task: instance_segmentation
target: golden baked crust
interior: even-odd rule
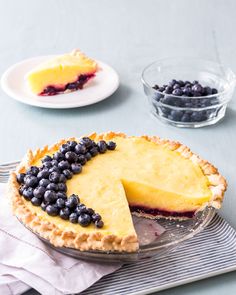
[[[13,211],[20,221],[32,230],[37,233],[42,237],[50,241],[54,246],[61,247],[70,247],[84,251],[88,250],[119,251],[134,252],[139,248],[137,236],[135,234],[125,236],[121,238],[114,235],[103,235],[102,230],[95,233],[77,233],[65,230],[62,231],[53,220],[49,222],[40,218],[27,207],[19,193],[19,185],[16,179],[17,173],[23,172],[32,165],[32,163],[41,158],[52,150],[58,148],[69,140],[76,140],[76,138],[69,138],[62,140],[50,147],[46,146],[42,149],[38,149],[33,153],[30,149],[26,156],[19,165],[16,171],[11,174],[9,181],[9,191],[11,199]],[[219,209],[223,200],[224,193],[227,187],[226,181],[219,173],[215,167],[195,154],[187,147],[178,142],[162,139],[156,136],[141,136],[141,137],[158,145],[162,145],[173,151],[176,151],[196,164],[198,164],[209,181],[209,187],[212,193],[212,197],[209,203],[204,205],[204,207],[198,210],[203,210],[207,205]],[[94,140],[111,140],[115,137],[121,137],[125,138],[129,136],[122,133],[109,132],[98,135],[94,133],[88,136]],[[152,218],[149,214],[136,213],[136,215],[141,215]]]

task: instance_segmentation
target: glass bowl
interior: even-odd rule
[[[149,65],[143,70],[141,79],[144,87],[144,91],[148,98],[151,106],[151,110],[154,115],[166,123],[179,127],[191,127],[195,128],[214,124],[224,117],[227,105],[232,97],[235,86],[236,78],[235,74],[228,68],[223,67],[222,65],[214,62],[199,59],[189,58],[169,58],[156,61]],[[160,86],[169,84],[168,83],[173,79],[192,82],[197,80],[204,87],[208,86],[217,89],[218,93],[205,96],[190,97],[184,96],[177,96],[158,91],[152,87],[156,84]]]
[[[120,252],[112,251],[114,252],[92,251],[80,251],[75,249],[63,247],[56,247],[52,245],[49,241],[43,238],[37,233],[35,233],[41,240],[57,251],[64,254],[75,258],[106,263],[112,263],[116,262],[123,263],[131,263],[139,261],[146,258],[150,258],[156,256],[163,256],[167,254],[174,249],[179,246],[182,242],[191,238],[204,229],[210,222],[214,216],[216,211],[213,207],[207,207],[202,211],[198,212],[193,218],[186,220],[180,221],[176,220],[158,219],[158,223],[165,228],[165,232],[161,235],[153,243],[146,245],[142,246],[141,245],[139,251],[130,253],[124,252]]]

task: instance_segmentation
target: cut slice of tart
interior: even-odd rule
[[[93,60],[87,57],[82,53],[78,50],[74,50],[72,53],[61,55],[39,65],[33,69],[27,74],[26,78],[28,85],[32,92],[38,95],[48,96],[57,94],[61,93],[74,91],[83,88],[84,84],[94,77],[96,72],[98,68],[97,63]]]
[[[199,211],[210,205],[220,209],[226,187],[225,179],[218,173],[217,169],[191,152],[187,147],[179,143],[148,136],[136,137],[129,137],[125,135],[112,132],[100,135],[94,134],[81,140],[74,139],[63,140],[51,147],[46,147],[35,152],[30,151],[17,170],[10,178],[10,189],[14,213],[24,224],[56,246],[64,246],[83,250],[122,251],[133,252],[139,248],[137,236],[133,226],[130,211],[139,216],[150,218],[175,218],[180,219],[191,218]],[[67,198],[64,203],[58,200],[65,188],[62,183],[66,184]],[[69,210],[70,215],[66,220],[64,212]],[[45,190],[56,191],[52,193],[46,193]],[[64,176],[69,179],[65,183]],[[47,189],[38,188],[43,185]],[[53,198],[48,200],[48,195]],[[72,206],[73,201],[77,202]],[[44,178],[42,182],[42,172]]]

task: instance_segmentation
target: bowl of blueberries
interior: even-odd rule
[[[143,70],[142,76],[142,80],[144,91],[148,98],[151,106],[151,110],[154,115],[166,123],[179,127],[189,127],[196,128],[214,124],[223,118],[225,115],[226,108],[233,95],[236,81],[236,76],[231,70],[215,62],[192,58],[168,58],[153,62]]]

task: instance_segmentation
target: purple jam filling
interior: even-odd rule
[[[171,217],[169,216],[176,217],[184,217],[191,218],[194,216],[195,212],[193,211],[181,212],[167,211],[156,209],[154,209],[142,206],[130,206],[131,213],[132,212],[144,213],[149,214],[155,216],[162,215],[160,216]]]
[[[82,89],[85,83],[89,82],[87,81],[89,80],[95,76],[94,74],[89,74],[85,75],[80,75],[77,80],[71,83],[66,84],[65,87],[59,87],[51,85],[48,86],[38,95],[43,96],[51,96],[59,94],[65,92],[66,90],[75,91],[79,89]]]

